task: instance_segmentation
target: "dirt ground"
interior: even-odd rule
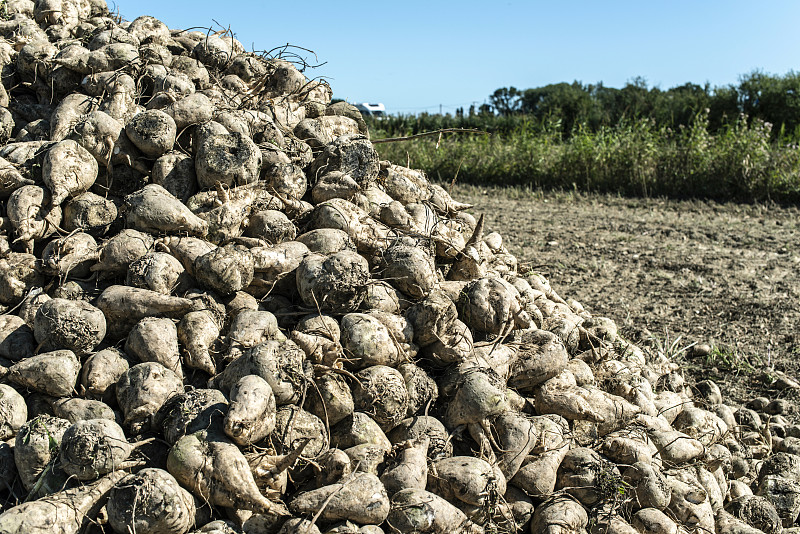
[[[730,401],[742,402],[755,396],[800,398],[797,393],[771,391],[759,378],[770,367],[800,379],[800,209],[787,207],[653,199],[629,199],[610,196],[562,193],[533,193],[510,189],[485,189],[462,186],[453,191],[454,198],[475,204],[474,213],[486,213],[487,229],[499,231],[510,251],[523,263],[546,275],[561,297],[578,299],[592,314],[614,319],[625,337],[641,344],[681,349],[693,343],[710,345],[713,349],[708,356],[692,356],[693,349],[678,352],[683,365],[695,379],[713,378]]]

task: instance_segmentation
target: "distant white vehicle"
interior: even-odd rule
[[[385,107],[383,103],[356,103],[355,106],[363,115],[371,116],[380,117],[386,116],[386,111]]]

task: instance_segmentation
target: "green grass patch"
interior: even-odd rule
[[[756,355],[747,355],[737,350],[718,346],[714,346],[706,358],[705,364],[710,367],[715,367],[722,371],[748,375],[755,373],[763,364],[760,357]]]

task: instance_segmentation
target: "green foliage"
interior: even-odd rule
[[[507,116],[520,111],[521,107],[520,99],[522,92],[513,87],[507,88],[502,88],[498,89],[490,96],[490,100],[496,111],[503,116]]]
[[[656,359],[665,358],[671,361],[684,361],[690,351],[696,344],[696,342],[687,344],[683,344],[683,337],[680,335],[673,339],[670,338],[669,332],[665,332],[663,339],[656,335],[652,335],[647,341],[647,345],[651,346],[653,352],[649,356]]]
[[[448,128],[469,128],[506,136],[522,131],[539,132],[543,127],[530,116],[515,114],[502,116],[493,114],[487,113],[475,113],[461,117],[423,113],[416,115],[394,115],[380,118],[364,117],[370,129],[376,138],[406,136]]]
[[[800,141],[800,73],[791,72],[781,77],[756,71],[740,77],[739,84],[715,87],[688,83],[665,90],[655,87],[649,87],[645,79],[637,76],[620,89],[607,87],[602,84],[560,83],[522,90],[512,86],[497,89],[488,98],[489,103],[476,110],[473,106],[466,115],[460,109],[455,116],[423,114],[416,116],[399,116],[380,119],[379,128],[394,133],[418,133],[439,128],[471,127],[509,136],[522,127],[540,131],[555,122],[560,122],[560,134],[565,138],[574,134],[578,127],[597,134],[601,129],[645,119],[651,120],[657,129],[688,127],[696,115],[703,113],[707,116],[707,127],[710,132],[717,133],[737,122],[743,114],[751,121],[760,121],[773,125],[772,139]]]
[[[553,84],[540,88],[525,90],[521,97],[521,108],[523,112],[540,121],[552,117],[560,118],[563,132],[571,132],[576,124],[580,122],[589,125],[593,130],[602,124],[609,123],[612,119],[607,116],[598,97],[604,89],[602,85],[597,87],[591,86],[583,86],[577,81],[570,84],[565,83]]]
[[[612,464],[604,461],[601,466],[597,466],[596,483],[597,489],[603,501],[614,503],[618,503],[626,498],[631,491],[631,485],[623,480],[619,473]]]
[[[375,145],[381,158],[421,168],[435,179],[480,184],[525,186],[535,189],[555,189],[613,193],[632,196],[661,196],[723,200],[800,202],[800,153],[796,145],[775,139],[770,124],[760,119],[750,120],[742,115],[714,132],[709,112],[702,110],[685,126],[658,126],[654,118],[624,119],[614,126],[593,127],[585,122],[574,125],[568,136],[563,135],[563,122],[555,114],[537,121],[526,115],[495,116],[481,122],[480,117],[467,117],[458,125],[448,116],[421,115],[416,117],[394,117],[371,123],[372,138],[400,136],[451,127],[471,127],[494,133],[490,135],[444,135],[440,141],[436,136],[409,141]]]
[[[578,82],[553,84],[522,90],[513,87],[497,89],[489,98],[490,104],[454,116],[429,114],[393,116],[367,120],[373,138],[400,137],[449,128],[468,128],[488,132],[490,136],[463,135],[425,138],[403,143],[380,144],[377,149],[383,158],[415,166],[444,181],[457,180],[477,184],[512,185],[535,189],[553,189],[724,200],[800,202],[800,75],[796,72],[775,76],[756,71],[741,77],[737,85],[718,87],[688,83],[665,90],[648,86],[645,80],[637,77],[620,89]]]
[[[707,367],[716,367],[722,371],[731,372],[738,374],[752,374],[760,367],[762,363],[757,355],[752,356],[742,353],[737,350],[724,347],[714,346],[705,361]]]

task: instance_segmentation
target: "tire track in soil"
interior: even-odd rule
[[[653,199],[633,199],[604,195],[557,193],[532,194],[510,189],[457,186],[453,198],[474,204],[473,214],[485,213],[487,231],[498,231],[519,262],[545,274],[561,297],[578,299],[592,314],[613,318],[626,338],[645,344],[654,336],[671,342],[681,335],[680,347],[696,341],[721,348],[725,356],[752,363],[753,371],[737,373],[717,358],[687,358],[686,365],[700,379],[710,377],[727,388],[727,399],[742,401],[759,394],[776,397],[755,379],[769,364],[798,378],[800,372],[800,209],[793,207]]]

